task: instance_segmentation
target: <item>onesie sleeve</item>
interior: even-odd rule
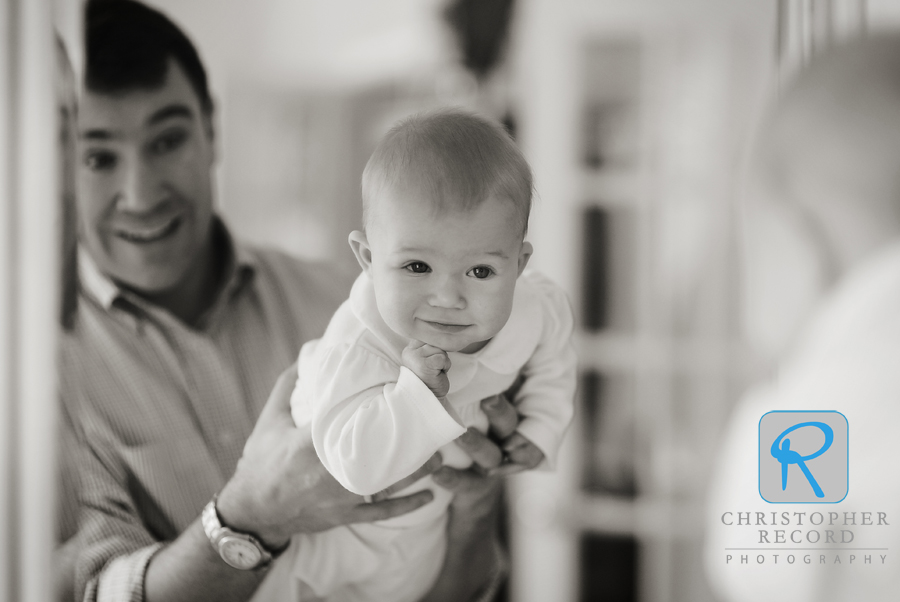
[[[538,467],[549,470],[555,467],[560,444],[573,416],[576,379],[577,358],[572,340],[574,325],[573,313],[565,294],[560,288],[542,276],[533,275],[534,283],[541,297],[542,315],[542,333],[537,348],[523,369],[524,382],[515,400],[519,412],[523,417],[517,430],[543,452],[546,460]]]
[[[426,385],[411,371],[359,346],[340,345],[330,349],[320,349],[315,367],[316,374],[311,374],[301,366],[300,378],[307,376],[316,381],[309,398],[313,441],[317,452],[326,469],[349,491],[362,495],[372,495],[408,476],[423,465],[439,448],[459,437],[466,430],[447,411]]]

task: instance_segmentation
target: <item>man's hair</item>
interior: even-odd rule
[[[381,140],[367,163],[362,180],[364,224],[368,224],[375,198],[383,189],[394,190],[400,188],[434,204],[437,212],[473,209],[492,196],[515,204],[520,229],[525,234],[532,201],[533,180],[531,170],[517,145],[500,125],[475,114],[455,109],[443,109],[408,117],[392,128]]]
[[[206,73],[196,49],[181,29],[162,13],[132,0],[88,0],[85,19],[86,63],[85,83],[88,90],[104,94],[115,94],[140,89],[153,89],[163,86],[166,77],[170,57],[179,64],[198,97],[202,109],[208,116],[213,110],[213,103],[209,92]]]

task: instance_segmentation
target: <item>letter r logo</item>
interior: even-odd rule
[[[846,497],[848,490],[848,446],[849,426],[845,415],[835,411],[771,411],[762,416],[759,423],[759,491],[762,498],[771,503],[838,503]]]

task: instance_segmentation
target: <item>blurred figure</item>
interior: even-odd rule
[[[892,464],[900,453],[900,321],[900,35],[887,35],[856,41],[821,55],[801,74],[776,105],[759,139],[752,204],[748,205],[749,267],[757,277],[750,293],[760,307],[775,307],[793,288],[793,319],[780,322],[783,333],[764,332],[763,339],[781,342],[782,357],[774,380],[750,393],[736,408],[719,455],[707,511],[707,572],[714,590],[728,602],[896,601],[900,578],[893,556],[900,545],[900,476]],[[768,504],[758,491],[760,417],[773,410],[839,410],[849,422],[849,495],[838,504]],[[797,466],[788,466],[792,478],[803,478]],[[765,324],[765,314],[749,323]],[[827,530],[838,534],[828,543]]]

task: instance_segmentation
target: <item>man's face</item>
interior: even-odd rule
[[[198,97],[178,64],[171,59],[164,84],[156,89],[139,89],[113,95],[85,90],[79,110],[78,183],[77,198],[81,241],[101,271],[121,285],[145,293],[165,292],[184,282],[210,242],[212,207],[211,171],[214,161],[211,123],[201,109]]]
[[[516,282],[531,253],[531,243],[524,243],[516,212],[511,202],[493,198],[468,211],[435,214],[431,203],[409,194],[386,191],[376,202],[369,225],[367,242],[371,257],[367,269],[373,281],[378,309],[388,326],[401,335],[433,345],[447,351],[473,352],[479,349],[504,326],[510,315]]]

